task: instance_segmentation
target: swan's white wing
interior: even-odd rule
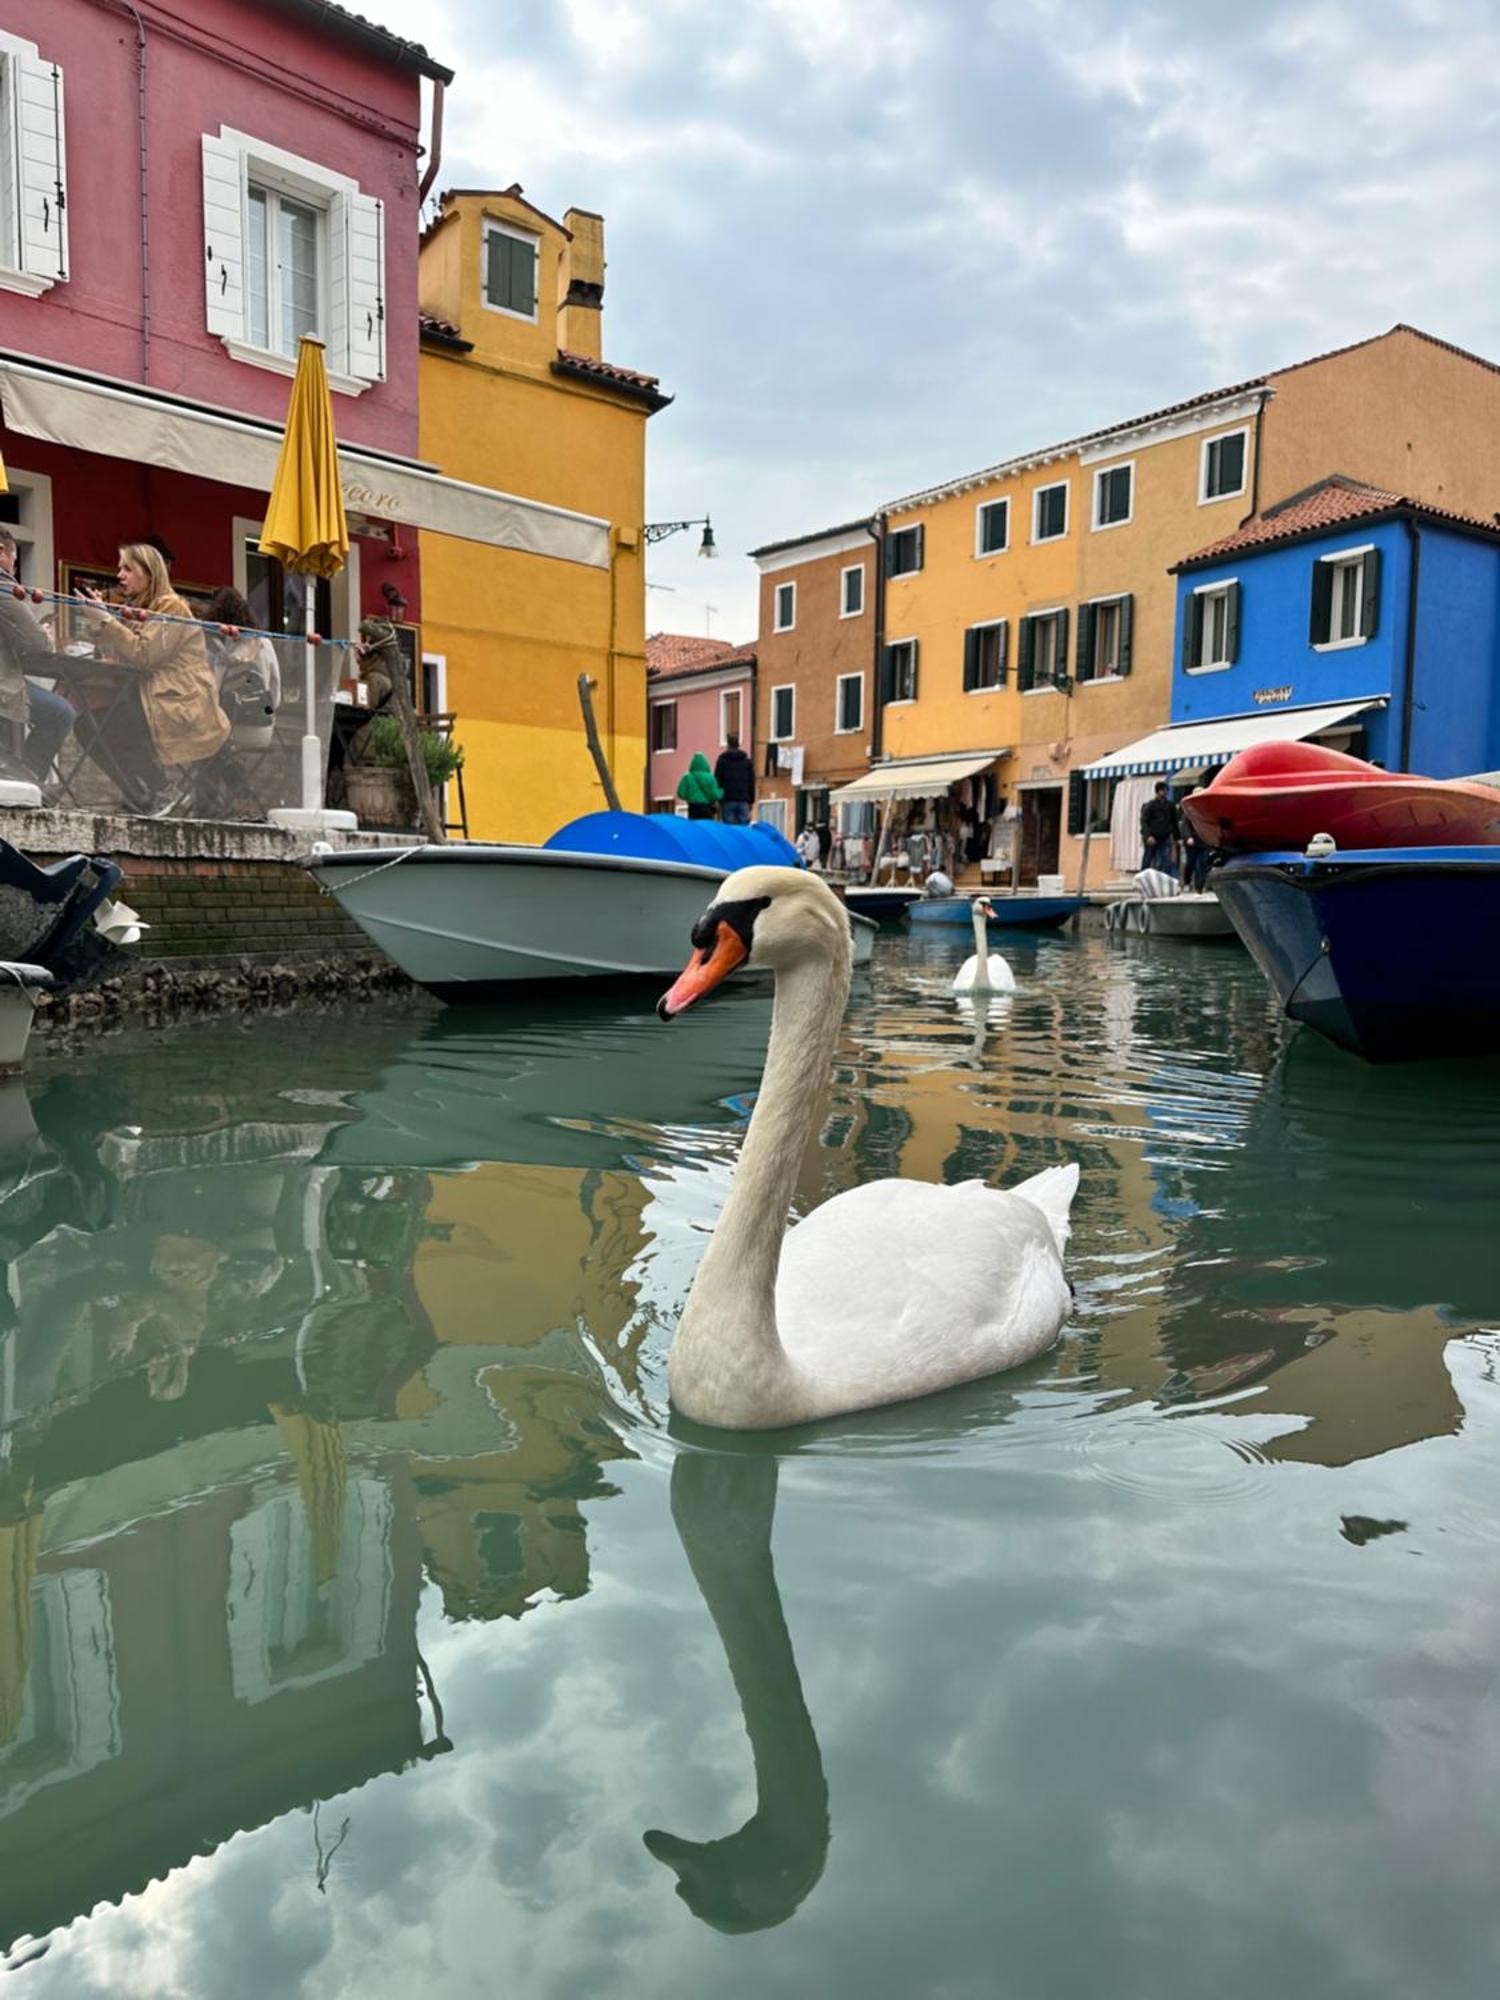
[[[976,980],[979,962],[977,956],[971,955],[964,963],[953,980],[951,990],[956,991],[966,991],[972,989]]]
[[[856,1188],[824,1204],[788,1234],[783,1250],[775,1297],[782,1345],[805,1380],[828,1386],[833,1407],[900,1400],[1017,1365],[1050,1347],[1067,1318],[1072,1299],[1052,1230],[1040,1209],[1022,1196],[969,1182],[953,1187],[886,1179]]]
[[[992,989],[1002,991],[1014,991],[1016,984],[1013,970],[1003,956],[997,953],[990,953],[988,959],[989,983]]]

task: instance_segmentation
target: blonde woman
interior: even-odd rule
[[[95,763],[120,786],[128,811],[161,816],[186,803],[194,768],[216,755],[227,740],[230,726],[219,704],[203,631],[188,605],[173,591],[165,563],[156,548],[135,542],[119,548],[118,583],[124,603],[150,614],[144,622],[125,622],[87,584],[78,587],[82,615],[92,631],[99,657],[127,670],[132,677],[106,711],[80,713],[74,731]]]

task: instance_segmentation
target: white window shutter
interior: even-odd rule
[[[26,54],[17,58],[17,149],[21,266],[28,275],[49,284],[65,280],[68,276],[62,70],[52,62]]]
[[[206,303],[207,331],[221,338],[243,341],[246,337],[244,228],[244,180],[242,156],[238,147],[205,133],[202,138]]]
[[[344,347],[349,375],[369,383],[383,380],[386,368],[384,204],[358,191],[346,195],[339,204],[344,220],[345,273]],[[335,305],[333,330],[337,333],[339,314]],[[333,273],[336,291],[338,274]]]

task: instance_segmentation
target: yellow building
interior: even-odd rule
[[[583,734],[578,677],[589,675],[601,743],[623,805],[642,808],[646,760],[643,537],[646,419],[667,402],[655,379],[602,361],[603,219],[576,208],[556,222],[511,189],[448,192],[421,248],[420,434],[422,455],[449,475],[608,522],[609,565],[603,568],[436,536],[422,535],[423,647],[427,706],[457,715],[456,738],[463,746],[470,834],[478,839],[540,840],[571,817],[606,803]]]

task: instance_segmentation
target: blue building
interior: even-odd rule
[[[1233,534],[1176,564],[1178,592],[1170,725],[1102,760],[1087,773],[1096,783],[1155,773],[1201,775],[1251,743],[1272,738],[1317,740],[1395,768],[1444,778],[1500,768],[1500,524],[1470,518],[1335,475],[1265,511]]]

